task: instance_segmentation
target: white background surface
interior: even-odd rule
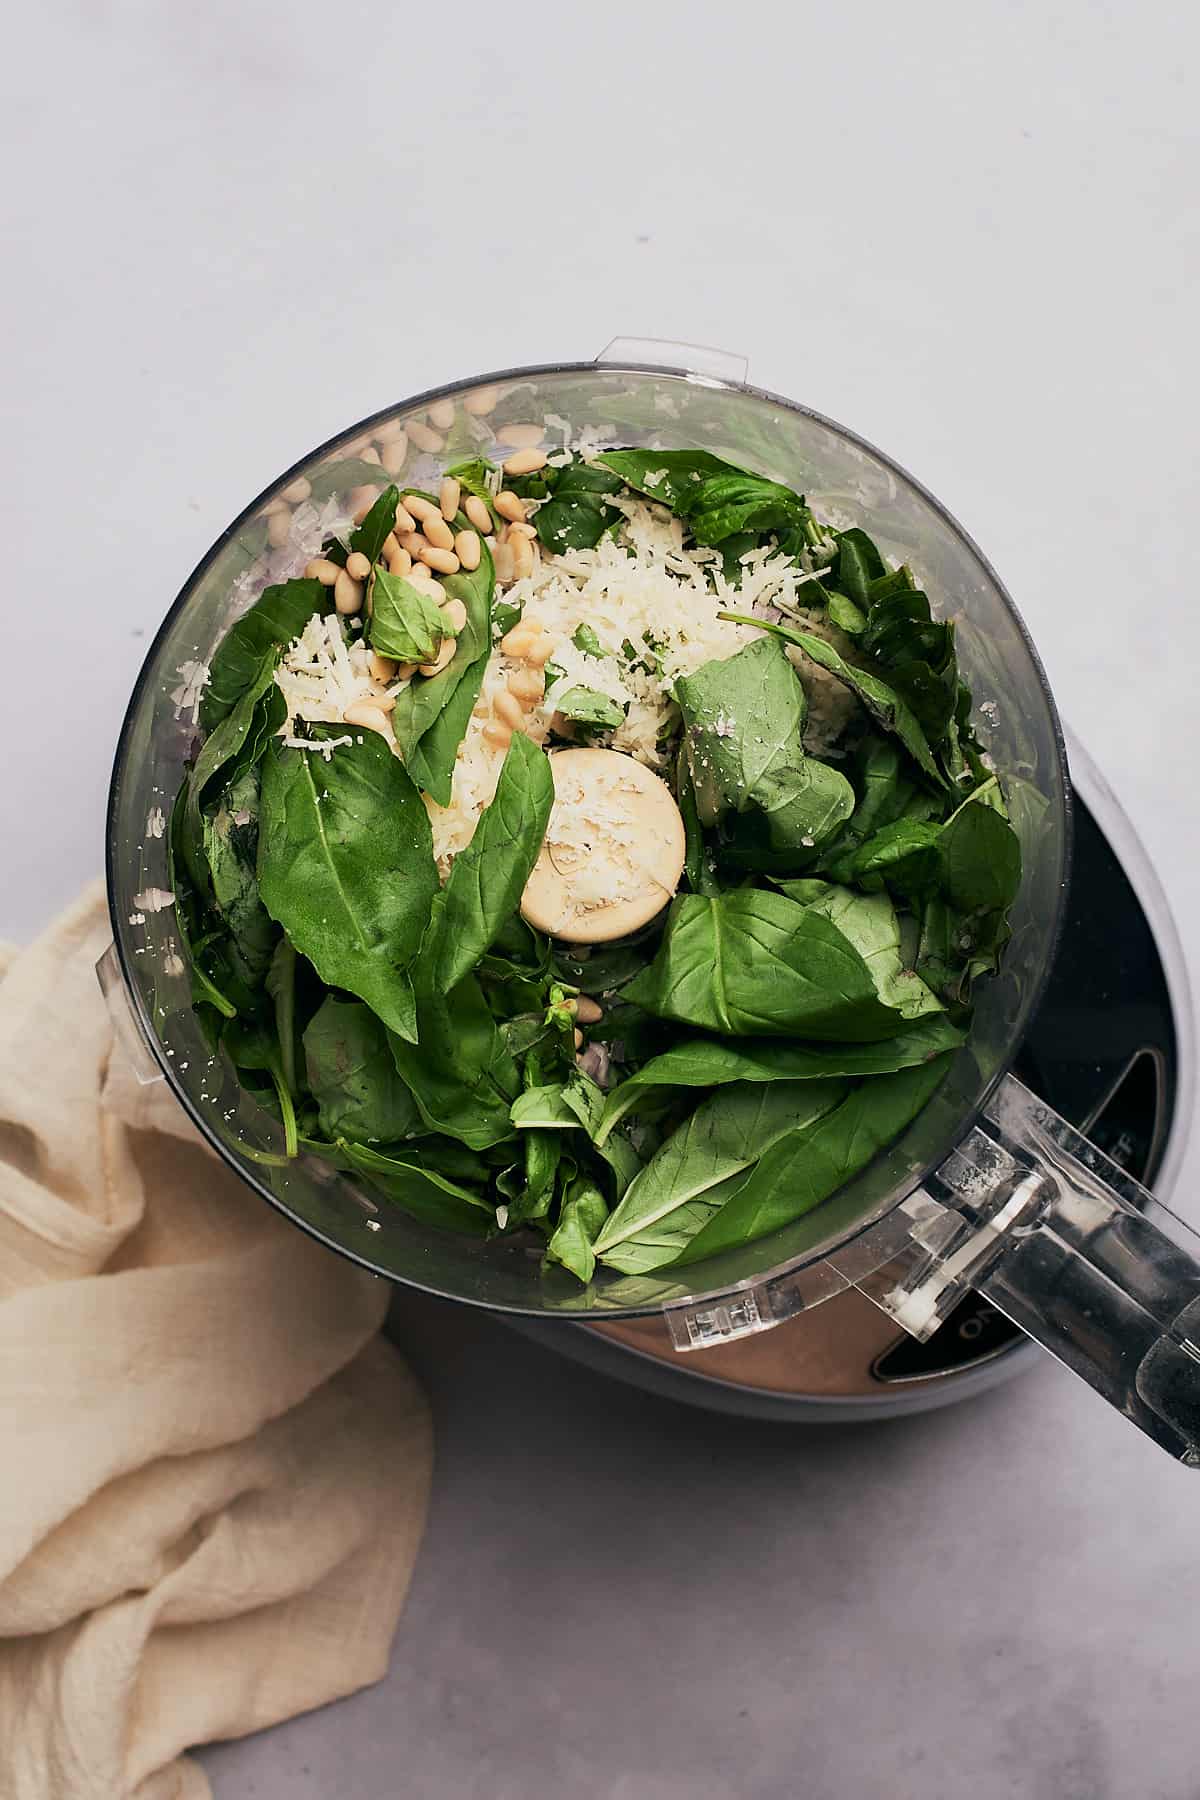
[[[1200,902],[1200,781],[1196,780],[1198,135],[1197,12],[1184,4],[742,5],[453,7],[56,2],[9,22],[0,114],[5,182],[4,664],[1,930],[26,938],[100,866],[105,787],[117,726],[148,635],[214,534],[287,462],[359,415],[441,380],[494,367],[591,355],[619,332],[709,343],[748,353],[752,379],[845,421],[894,454],[948,504],[999,567],[1039,643],[1062,707],[1139,825],[1187,938]],[[816,1484],[846,1523],[837,1547],[895,1573],[911,1555],[936,1590],[941,1545],[960,1595],[1005,1572],[966,1552],[978,1521],[914,1480],[930,1441],[949,1486],[970,1466],[984,1514],[1008,1491],[1060,1548],[1035,1603],[994,1629],[1022,1651],[996,1705],[1041,1720],[1022,1758],[986,1707],[963,1751],[964,1695],[942,1708],[980,1638],[945,1591],[915,1593],[899,1688],[853,1588],[816,1615],[849,1660],[828,1698],[805,1665],[743,1642],[744,1705],[773,1694],[749,1762],[715,1755],[707,1675],[664,1712],[669,1743],[611,1676],[605,1702],[633,1720],[624,1763],[618,1724],[590,1761],[553,1763],[545,1700],[509,1686],[510,1735],[491,1742],[494,1778],[476,1787],[479,1747],[452,1706],[405,1713],[421,1657],[410,1633],[442,1618],[429,1571],[455,1566],[446,1520],[477,1533],[481,1472],[465,1443],[449,1469],[386,1707],[373,1697],[214,1760],[219,1795],[333,1793],[310,1769],[358,1704],[379,1752],[341,1793],[517,1796],[940,1795],[958,1772],[984,1797],[1193,1800],[1192,1716],[1167,1729],[1200,1673],[1200,1651],[1169,1569],[1194,1593],[1194,1487],[1051,1369],[969,1414],[910,1428],[894,1521],[862,1497],[872,1469],[853,1432],[834,1439]],[[688,1569],[685,1635],[711,1633],[715,1657],[742,1588],[727,1562],[711,1570]],[[559,1374],[547,1391],[598,1430],[587,1400],[606,1384]],[[562,1421],[540,1425],[515,1411],[514,1430],[587,1450]],[[1084,1735],[1074,1764],[1052,1726],[1060,1702]],[[868,1755],[851,1727],[850,1693],[882,1733]],[[643,1668],[636,1649],[626,1675],[640,1696],[668,1671]],[[804,1642],[804,1584],[790,1592],[788,1628]],[[773,1468],[816,1455],[771,1438]],[[797,1519],[788,1567],[817,1552]],[[548,1673],[572,1689],[569,1646]],[[514,1663],[529,1665],[521,1627],[509,1639]],[[927,1635],[950,1605],[950,1638]],[[790,1525],[774,1510],[775,1557]],[[549,1628],[531,1600],[529,1637]]]

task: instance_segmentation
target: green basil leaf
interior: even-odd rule
[[[599,1189],[585,1177],[579,1177],[570,1183],[564,1194],[558,1225],[549,1241],[546,1252],[546,1262],[562,1264],[585,1285],[592,1279],[595,1267],[594,1241],[608,1217],[609,1208]]]
[[[260,786],[257,768],[251,767],[240,773],[223,793],[214,811],[201,820],[204,854],[214,900],[229,932],[229,954],[241,979],[251,988],[259,986],[266,976],[278,937],[278,929],[262,904],[256,879],[260,808]]]
[[[860,636],[867,625],[867,614],[851,599],[837,592],[829,592],[827,600],[827,615],[830,622],[849,635],[855,637]]]
[[[327,995],[303,1033],[303,1051],[308,1084],[318,1108],[321,1133],[331,1139],[347,1139],[357,1143],[394,1143],[420,1130],[420,1116],[412,1096],[397,1072],[384,1026],[364,1003]]]
[[[423,958],[417,969],[417,1032],[409,1042],[393,1033],[390,1040],[395,1065],[414,1099],[427,1129],[455,1138],[473,1150],[485,1150],[514,1135],[509,1113],[520,1086],[519,1071],[475,977],[468,975],[445,995],[433,991],[428,960]],[[436,935],[436,922],[431,922],[430,931]]]
[[[825,1041],[869,1042],[894,1036],[903,1028],[903,1015],[880,999],[869,963],[838,927],[813,908],[767,890],[742,889],[711,897],[684,895],[673,900],[663,941],[653,964],[626,987],[626,998],[657,1016],[732,1036],[790,1034]]]
[[[451,627],[437,602],[405,579],[376,564],[371,589],[372,610],[367,629],[368,639],[374,649],[400,663],[423,663],[431,661],[438,651],[443,637],[451,633]]]
[[[703,450],[672,451],[652,450],[618,450],[602,453],[595,461],[616,474],[624,484],[686,518],[694,509],[703,484],[714,478],[726,476],[746,477],[747,472]]]
[[[416,1020],[411,973],[438,885],[428,813],[405,769],[379,734],[366,732],[352,744],[337,747],[327,761],[318,750],[303,751],[272,743],[263,764],[258,880],[264,905],[327,984],[358,995],[395,1033],[416,1040]]]
[[[377,563],[382,553],[384,544],[389,535],[394,532],[397,507],[399,503],[399,489],[393,484],[389,484],[374,502],[361,524],[354,529],[348,540],[349,551],[362,553],[372,565]]]
[[[204,892],[209,883],[209,870],[202,856],[203,838],[202,809],[205,796],[214,777],[239,757],[256,726],[259,716],[259,701],[274,686],[273,675],[278,653],[277,646],[272,645],[261,658],[259,665],[230,711],[211,730],[199,752],[188,779],[186,805],[187,810],[186,833],[183,840],[190,874],[199,891]]]
[[[327,614],[332,606],[331,593],[316,580],[300,579],[266,588],[256,603],[233,624],[216,649],[210,661],[209,680],[200,700],[199,719],[202,728],[209,733],[232,709],[259,675],[268,652],[277,652],[297,638],[314,614]]]
[[[494,1224],[494,1210],[490,1203],[477,1193],[439,1174],[435,1169],[422,1166],[416,1146],[411,1161],[382,1153],[368,1146],[343,1139],[336,1146],[349,1164],[386,1198],[423,1223],[450,1230],[486,1236]]]
[[[723,610],[718,616],[741,623],[753,625],[799,647],[814,661],[848,685],[879,724],[896,735],[925,774],[939,787],[946,787],[945,779],[934,758],[919,723],[903,698],[875,675],[846,663],[832,645],[813,635],[788,626],[768,624],[752,616]]]
[[[838,550],[830,569],[830,577],[859,608],[866,609],[870,603],[870,582],[887,574],[882,557],[872,540],[858,528],[835,534]]]
[[[808,1121],[766,1150],[746,1179],[686,1245],[679,1260],[689,1264],[771,1234],[815,1208],[860,1171],[913,1120],[945,1078],[951,1058],[944,1055],[918,1066],[866,1081],[834,1109]]]
[[[921,1064],[963,1042],[963,1032],[940,1011],[920,1020],[896,1037],[873,1045],[818,1046],[775,1040],[751,1041],[743,1044],[703,1038],[684,1041],[657,1055],[607,1094],[595,1139],[601,1144],[618,1123],[632,1111],[655,1106],[672,1090],[719,1087],[734,1082],[790,1082],[881,1074]]]
[[[607,1265],[636,1274],[675,1260],[730,1195],[745,1173],[776,1141],[794,1134],[806,1123],[823,1116],[841,1101],[847,1090],[844,1082],[832,1080],[808,1083],[799,1091],[787,1085],[732,1084],[707,1100],[664,1143],[632,1183],[594,1242],[595,1255]]]
[[[606,653],[594,629],[585,623],[578,626],[572,637],[572,641],[576,648],[585,654],[600,658],[604,657]]]
[[[907,1021],[942,1010],[942,1003],[914,971],[903,966],[900,925],[893,905],[884,893],[865,895],[845,887],[831,887],[827,894],[806,903],[805,912],[816,913],[830,921],[857,950],[870,973],[880,1000]]]
[[[462,600],[467,612],[466,622],[457,639],[454,657],[443,671],[427,679],[417,675],[399,695],[391,717],[394,736],[413,781],[441,806],[450,805],[455,758],[480,690],[491,648],[491,610],[495,576],[490,555],[484,544],[479,569],[443,577],[442,585],[449,596]]]
[[[432,959],[432,982],[441,992],[454,988],[488,951],[508,917],[519,909],[521,897],[541,847],[555,796],[550,759],[522,733],[516,733],[508,747],[493,800],[482,813],[470,845],[454,860],[437,915],[437,935],[422,953]]]
[[[625,710],[610,696],[584,686],[577,685],[552,696],[554,710],[573,721],[604,729],[615,729],[624,723]]]

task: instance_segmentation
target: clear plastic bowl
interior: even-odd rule
[[[199,1128],[262,1197],[332,1248],[388,1278],[492,1309],[580,1318],[638,1313],[686,1303],[694,1309],[733,1290],[797,1275],[888,1215],[960,1141],[1017,1050],[1052,961],[1067,876],[1070,835],[1069,788],[1061,728],[1036,652],[996,573],[959,525],[918,482],[856,435],[801,406],[733,381],[658,367],[585,364],[515,370],[423,394],[363,420],[280,475],[225,532],[185,583],[148,652],[120,736],[110,797],[108,874],[116,954],[134,1012],[135,1029]],[[1024,877],[1002,974],[981,986],[971,1035],[940,1092],[900,1140],[824,1205],[777,1235],[689,1268],[634,1278],[602,1270],[586,1291],[565,1275],[541,1276],[536,1254],[501,1239],[485,1242],[424,1227],[349,1177],[308,1156],[282,1165],[280,1127],[209,1053],[192,1011],[171,908],[153,911],[155,892],[169,889],[163,818],[168,818],[196,733],[187,691],[189,668],[204,663],[231,622],[266,583],[298,574],[334,518],[351,510],[366,474],[386,482],[384,469],[366,470],[351,452],[379,431],[375,445],[393,463],[399,428],[409,436],[402,481],[428,488],[447,463],[535,436],[551,450],[585,435],[615,445],[704,446],[792,486],[835,523],[861,522],[889,556],[909,562],[941,612],[957,620],[959,660],[976,702],[975,727],[1000,772],[1024,854]],[[313,492],[291,515],[287,542],[266,511],[302,477]],[[795,1294],[821,1285],[791,1282]]]

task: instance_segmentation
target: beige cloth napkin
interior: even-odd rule
[[[140,1089],[119,1056],[92,967],[110,935],[101,891],[92,889],[29,950],[0,955],[0,1797],[9,1800],[200,1800],[211,1791],[200,1767],[179,1752],[201,1741],[238,1736],[350,1692],[381,1677],[423,1529],[431,1465],[429,1413],[411,1373],[378,1334],[387,1288],[335,1257],[277,1216],[207,1152],[164,1084]]]

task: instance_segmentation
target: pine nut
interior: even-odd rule
[[[399,535],[415,529],[416,525],[415,519],[402,502],[398,502],[395,517],[395,532]]]
[[[374,445],[368,444],[366,448],[360,452],[359,460],[377,466],[381,465],[381,455]]]
[[[530,668],[525,668],[515,672],[507,681],[507,689],[527,710],[535,707],[544,694],[545,686],[544,674],[540,671]]]
[[[456,414],[455,404],[453,400],[447,398],[437,402],[429,408],[429,417],[431,424],[441,431],[447,431],[453,426]]]
[[[341,456],[350,459],[360,458],[362,451],[370,444],[370,433],[364,433],[355,439],[345,444],[340,452]]]
[[[472,494],[467,497],[463,504],[463,509],[471,523],[480,534],[487,535],[493,531],[492,515],[489,508],[481,498]]]
[[[379,495],[380,489],[377,485],[364,484],[353,488],[347,496],[347,508],[352,514],[355,523],[361,523]]]
[[[544,435],[544,426],[530,422],[508,424],[500,427],[496,434],[498,441],[516,448],[531,448],[540,444]]]
[[[395,676],[398,681],[409,681],[419,668],[418,664],[411,662],[400,663]]]
[[[372,705],[385,714],[390,714],[396,707],[396,695],[385,694],[373,694],[369,696],[368,703]]]
[[[461,485],[456,478],[445,476],[441,482],[439,492],[440,510],[443,520],[448,522],[454,519],[459,510],[461,494]]]
[[[497,543],[492,553],[496,579],[501,585],[506,585],[514,581],[515,567],[512,549],[505,543]]]
[[[494,504],[495,510],[503,519],[524,522],[526,518],[526,512],[524,504],[518,496],[509,490],[503,490],[495,497]]]
[[[440,606],[446,598],[444,589],[423,563],[416,563],[413,568],[409,580],[421,592]]]
[[[579,1023],[585,1025],[598,1023],[603,1018],[603,1010],[591,997],[582,994],[577,997],[574,1009],[575,1017]]]
[[[334,599],[336,611],[341,615],[347,616],[356,614],[361,610],[363,602],[363,589],[361,583],[354,580],[344,568],[339,572],[334,588]]]
[[[464,409],[474,416],[485,416],[494,410],[499,400],[499,389],[494,386],[488,386],[477,390],[472,394],[465,396],[463,401]]]
[[[267,518],[276,513],[288,511],[288,503],[281,495],[277,495],[260,509],[260,517]]]
[[[454,549],[464,570],[472,571],[478,568],[482,554],[480,538],[474,530],[465,530],[457,533],[454,538]]]
[[[506,747],[511,741],[513,734],[512,729],[494,720],[484,727],[482,735],[485,741],[490,745],[496,748]]]
[[[584,1041],[584,1036],[582,1031],[577,1026],[573,1032],[573,1038],[574,1046],[577,1051],[583,1047]]]
[[[500,647],[504,654],[515,659],[524,658],[540,634],[540,627],[531,621],[519,620],[501,640]]]
[[[372,730],[386,736],[390,736],[390,729],[386,714],[372,702],[366,700],[353,703],[344,710],[343,719],[345,723]]]
[[[528,538],[518,536],[510,540],[514,561],[515,576],[519,580],[531,575],[533,568],[533,559],[532,544]]]
[[[437,548],[448,551],[453,549],[454,534],[447,522],[439,514],[437,516],[424,520],[422,529],[427,540]]]
[[[440,510],[437,504],[417,493],[409,493],[402,495],[402,503],[415,520],[423,521],[440,517]]]
[[[380,461],[385,471],[393,475],[399,474],[407,460],[408,448],[407,435],[402,432],[397,438],[384,443]]]
[[[281,548],[287,543],[290,533],[292,515],[287,509],[269,514],[267,521],[267,537],[269,545],[273,548]]]
[[[507,474],[516,476],[534,473],[545,467],[547,462],[547,455],[539,449],[530,448],[520,450],[513,455],[505,459],[502,466]]]
[[[334,586],[341,571],[337,564],[325,558],[317,558],[312,560],[305,566],[305,578],[318,580],[324,586]]]
[[[428,567],[444,574],[453,574],[458,572],[460,568],[459,559],[453,550],[427,544],[419,553],[419,560]]]
[[[535,668],[542,669],[550,659],[554,648],[554,640],[550,634],[540,634],[538,640],[534,642],[526,653],[526,660]]]
[[[393,442],[398,442],[406,437],[406,431],[401,421],[395,419],[375,426],[373,435],[380,446]]]
[[[388,572],[394,576],[408,577],[413,569],[412,558],[408,550],[397,544],[392,553],[388,556],[387,561]]]
[[[372,564],[365,554],[356,550],[349,555],[345,566],[347,574],[356,581],[364,581],[370,573]]]
[[[537,535],[535,527],[527,523],[514,521],[506,526],[505,534],[509,542],[519,537],[523,537],[533,541]]]
[[[467,610],[465,604],[457,598],[450,598],[444,602],[442,609],[445,619],[455,634],[461,633],[467,623]]]
[[[496,717],[515,731],[523,724],[523,710],[520,704],[512,694],[504,690],[496,695],[493,705]]]
[[[380,554],[382,559],[387,560],[399,549],[399,544],[394,532],[390,532],[384,541]]]
[[[307,478],[302,476],[295,480],[282,490],[282,499],[294,505],[301,504],[311,496],[311,483]]]
[[[428,678],[433,676],[445,669],[454,657],[456,646],[456,640],[452,637],[446,636],[442,641],[439,649],[433,661],[419,665],[419,673]]]
[[[399,535],[399,542],[402,548],[412,556],[418,555],[421,548],[426,542],[423,534],[414,528]]]
[[[372,651],[370,655],[369,664],[370,673],[373,680],[386,685],[396,678],[397,665],[394,660],[376,651]]]
[[[444,447],[444,439],[438,432],[417,421],[411,421],[408,427],[409,440],[420,450],[430,454],[439,454]]]

